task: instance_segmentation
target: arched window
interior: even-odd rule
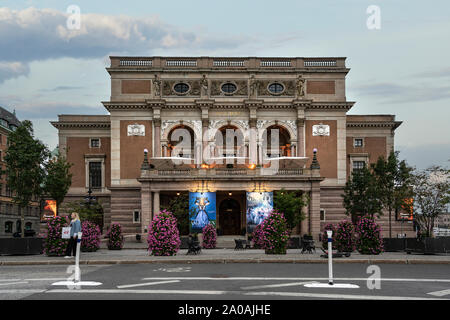
[[[269,158],[278,157],[288,157],[292,156],[291,151],[291,141],[289,133],[284,127],[277,125],[273,125],[266,129],[263,135],[263,145],[264,155]]]
[[[216,133],[215,140],[216,144],[219,148],[219,156],[226,157],[245,157],[245,151],[244,136],[241,130],[235,126],[231,125],[227,125],[220,128]]]
[[[167,156],[172,157],[194,158],[195,134],[193,130],[189,126],[181,125],[176,127],[171,130],[168,136],[168,145]]]

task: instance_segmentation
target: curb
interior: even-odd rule
[[[220,258],[218,259],[183,259],[139,260],[80,260],[80,265],[106,265],[129,264],[225,264],[248,263],[269,263],[302,264],[326,264],[328,263],[327,259],[310,259],[306,260],[292,259],[276,259],[258,258],[254,259],[248,258],[244,259],[226,258]],[[341,260],[334,260],[334,263],[341,264],[450,264],[450,260],[433,260],[411,259],[345,259]],[[0,261],[0,266],[18,266],[41,265],[73,265],[73,261],[61,260],[46,261],[44,260],[36,261]]]

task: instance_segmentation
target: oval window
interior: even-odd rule
[[[183,94],[189,91],[189,85],[188,85],[185,83],[179,83],[174,86],[174,91],[180,94]]]
[[[284,90],[284,86],[282,84],[278,83],[271,83],[268,88],[271,93],[278,94],[283,92]]]
[[[237,89],[236,85],[232,83],[226,83],[222,85],[221,89],[224,93],[229,94],[234,93]]]

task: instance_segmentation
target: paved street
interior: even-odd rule
[[[395,299],[403,300],[416,299],[450,299],[450,265],[416,265],[380,264],[381,280],[379,289],[368,289],[367,279],[373,272],[367,273],[368,264],[336,264],[334,268],[335,284],[353,284],[358,288],[338,288],[334,287],[318,288],[308,287],[320,283],[327,283],[328,271],[326,264],[240,264],[166,264],[94,265],[81,265],[81,280],[100,282],[99,286],[83,286],[79,288],[52,285],[53,283],[67,279],[73,273],[67,273],[67,266],[56,265],[42,266],[0,266],[0,300],[33,299],[151,299],[190,300],[219,299],[255,300],[266,299]],[[371,286],[376,286],[376,281],[369,281]]]

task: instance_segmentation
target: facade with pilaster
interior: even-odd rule
[[[345,58],[262,58],[252,57],[232,58],[202,57],[110,57],[111,98],[103,103],[109,116],[61,115],[52,124],[58,129],[60,151],[67,154],[68,160],[73,163],[73,182],[67,200],[85,197],[90,184],[105,209],[105,228],[112,222],[120,222],[127,234],[144,233],[153,216],[159,213],[160,207],[183,192],[214,192],[216,196],[216,213],[217,227],[223,235],[244,234],[246,225],[246,192],[269,192],[283,189],[299,191],[309,196],[310,202],[305,211],[306,218],[294,232],[300,234],[310,234],[317,238],[326,223],[336,223],[346,218],[341,195],[347,178],[353,169],[376,161],[379,156],[387,156],[394,147],[394,132],[400,124],[393,115],[347,115],[355,103],[346,100],[345,81],[349,69],[345,66]],[[230,145],[219,137],[225,137],[228,131],[233,134]],[[380,221],[383,230],[387,231],[387,221],[384,216]],[[401,224],[394,221],[394,233]],[[180,148],[180,142],[187,143],[188,147]]]

